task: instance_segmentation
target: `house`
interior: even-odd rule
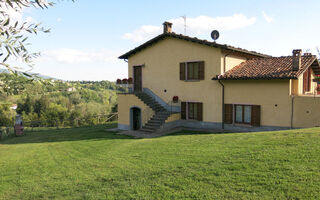
[[[119,57],[128,62],[128,70],[129,78],[133,78],[133,84],[129,93],[119,93],[118,98],[118,128],[126,130],[139,130],[149,132],[162,131],[177,127],[210,129],[223,128],[229,130],[257,131],[320,126],[320,96],[317,90],[317,82],[312,81],[320,74],[320,68],[317,57],[308,53],[302,54],[301,50],[294,50],[292,55],[284,57],[275,57],[247,50],[174,33],[171,23],[165,21],[163,33]]]

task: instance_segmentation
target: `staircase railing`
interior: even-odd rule
[[[175,113],[180,112],[181,106],[181,102],[180,100],[173,102],[175,101],[171,100],[167,102],[167,104],[169,107],[168,111],[171,113]],[[177,109],[178,107],[179,109],[179,110]]]

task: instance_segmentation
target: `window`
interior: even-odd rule
[[[253,126],[260,126],[260,114],[261,106],[259,105],[251,105],[231,104],[225,104],[224,107],[224,123],[228,124],[237,123],[245,124],[249,124]]]
[[[180,80],[204,80],[204,61],[201,61],[197,62],[184,62],[180,63]]]
[[[235,109],[236,121],[235,119],[236,123],[252,124],[251,123],[251,105],[235,105]]]
[[[203,104],[201,103],[186,102],[182,102],[181,105],[181,119],[191,120],[195,120],[202,121],[203,116]]]

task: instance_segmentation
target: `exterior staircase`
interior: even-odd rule
[[[155,113],[149,121],[144,125],[140,131],[148,132],[149,133],[153,133],[160,129],[163,124],[164,124],[166,120],[171,114],[172,113],[168,111],[152,97],[146,93],[144,92],[138,92],[140,93],[135,93],[136,96],[147,105],[154,110]]]

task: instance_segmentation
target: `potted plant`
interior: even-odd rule
[[[316,83],[320,84],[320,76],[316,76],[313,80],[313,82],[318,82]]]
[[[174,96],[172,100],[174,102],[172,103],[177,103],[179,101],[179,97],[178,96]]]
[[[128,78],[127,80],[126,78],[122,80],[122,84],[128,84]]]

